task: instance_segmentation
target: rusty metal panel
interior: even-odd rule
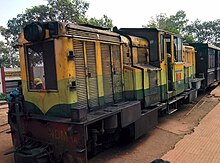
[[[75,56],[75,62],[76,78],[76,82],[77,88],[76,86],[78,101],[79,106],[82,106],[87,107],[88,105],[87,96],[86,81],[85,66],[83,42],[82,41],[74,40],[73,41],[73,45]]]
[[[115,37],[107,35],[99,34],[100,41],[101,40],[103,40],[115,42],[120,42],[120,41],[119,37]]]
[[[138,63],[143,64],[143,63],[147,63],[147,53],[146,48],[137,48],[137,52],[138,56],[137,54],[138,58]]]
[[[113,36],[114,33],[111,34],[113,35],[109,35],[110,33],[107,34],[95,32],[94,31],[92,32],[89,31],[76,29],[68,28],[67,31],[68,34],[71,35],[82,37],[84,37],[94,39],[109,41],[116,42],[120,42],[120,37],[116,36]]]
[[[131,59],[129,46],[126,44],[124,45],[123,46],[123,63],[126,64],[130,65],[131,63]]]
[[[122,111],[121,112],[121,127],[123,128],[133,123],[134,122],[136,122],[141,116],[141,105],[140,101],[134,101],[134,102],[130,104],[129,102],[126,106],[125,105]]]
[[[42,121],[38,120],[30,119],[27,121],[25,119],[23,120],[27,127],[25,128],[25,132],[23,133],[31,133],[32,137],[34,141],[38,140],[42,140],[44,142],[50,142],[54,150],[55,151],[65,151],[63,155],[62,154],[63,159],[67,162],[76,162],[85,163],[87,162],[86,141],[86,130],[84,125],[82,124],[71,125],[67,123],[59,123],[51,121],[48,122],[47,125],[42,125]],[[53,155],[54,153],[55,158],[60,158],[59,152],[54,152]],[[36,141],[35,146],[37,143]]]
[[[85,31],[73,29],[69,28],[68,30],[68,34],[78,36],[92,38],[97,38],[97,34],[96,33],[92,33],[88,31]]]
[[[151,88],[157,86],[157,71],[150,71],[148,72],[149,76],[149,87]]]
[[[158,71],[150,71],[148,72],[149,76],[149,91],[148,98],[149,104],[154,104],[158,102],[159,100],[160,102],[160,89],[157,85],[157,79],[158,81],[157,75]]]
[[[98,93],[97,76],[96,62],[95,49],[95,43],[93,42],[86,42],[86,55],[87,59],[88,77],[88,81],[89,97],[90,97],[89,102],[89,107],[91,108],[99,106],[98,99]]]
[[[111,59],[110,46],[107,44],[101,44],[101,50],[102,66],[103,79],[104,93],[104,99],[105,103],[113,103],[113,97],[112,80],[112,70]]]
[[[122,72],[121,61],[120,46],[116,45],[113,45],[112,48],[112,54],[113,70],[113,84],[114,96],[114,100],[115,102],[119,101],[123,99],[123,95],[122,80]]]
[[[189,67],[185,67],[184,70],[184,77],[185,83],[187,83],[188,84],[190,79],[189,78]]]

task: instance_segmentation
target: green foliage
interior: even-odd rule
[[[156,28],[162,29],[176,34],[180,34],[183,35],[184,41],[187,42],[200,42],[215,43],[219,43],[220,41],[220,19],[212,21],[208,21],[202,22],[202,21],[198,19],[193,22],[189,23],[189,21],[186,17],[186,13],[183,11],[179,11],[174,15],[172,15],[168,17],[166,14],[162,14],[156,15],[156,18],[152,17],[151,19],[145,27]]]
[[[165,30],[176,34],[180,34],[182,32],[188,21],[187,17],[186,19],[186,14],[183,10],[179,11],[174,15],[169,16],[169,18],[166,14],[160,13],[162,14],[156,15],[155,19],[153,16],[151,19],[145,27],[153,28],[157,28]]]
[[[26,9],[24,13],[18,14],[16,18],[10,19],[7,24],[7,28],[0,27],[1,33],[5,37],[5,42],[0,42],[0,54],[3,54],[0,62],[3,62],[6,67],[14,67],[19,65],[18,60],[19,60],[18,55],[17,49],[13,48],[17,43],[18,37],[22,31],[25,25],[35,21],[45,22],[46,21],[58,21],[62,22],[83,23],[90,23],[99,26],[112,27],[112,20],[105,15],[100,19],[93,18],[91,19],[86,18],[86,13],[89,7],[89,3],[83,0],[46,0],[48,1],[47,5],[41,5],[32,7]]]
[[[184,41],[188,43],[194,43],[195,41],[195,37],[194,36],[187,33],[184,35]]]
[[[49,20],[55,21],[66,22],[78,23],[85,17],[86,11],[87,11],[89,7],[89,3],[86,2],[82,0],[48,0],[48,6],[47,4],[48,12],[50,12],[45,14],[48,16]]]
[[[6,67],[16,67],[20,64],[19,63],[18,53],[15,48],[13,48],[13,41],[11,40],[11,36],[8,32],[6,28],[0,27],[0,31],[2,36],[4,36],[5,40],[6,41],[0,41],[0,65]]]
[[[185,28],[186,33],[190,34],[194,37],[197,42],[204,43],[204,42],[209,43],[219,43],[220,41],[220,19],[212,21],[208,21],[202,22],[201,21],[197,19]]]
[[[92,25],[104,27],[111,27],[109,28],[113,27],[112,19],[111,19],[106,15],[102,15],[104,16],[100,19],[92,18],[88,20],[87,19],[87,23]]]
[[[7,94],[0,93],[0,100],[7,100],[8,96]]]
[[[7,28],[7,32],[11,35],[12,39],[16,41],[24,26],[32,22],[37,21],[43,22],[46,21],[54,21],[67,22],[80,23],[82,19],[84,19],[86,11],[88,10],[89,4],[86,2],[82,0],[48,0],[48,4],[47,5],[43,5],[35,6],[31,8],[27,8],[24,14],[18,14],[17,17],[12,19],[8,21]]]

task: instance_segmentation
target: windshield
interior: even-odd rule
[[[56,71],[55,60],[54,43],[53,39],[49,41],[45,41],[43,42],[26,45],[26,50],[25,48],[27,58],[28,68],[29,83],[28,84],[30,90],[57,90],[57,84]]]

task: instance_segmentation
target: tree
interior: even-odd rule
[[[85,17],[86,11],[87,11],[89,7],[89,3],[86,2],[82,0],[48,0],[48,4],[47,6],[49,9],[49,14],[46,15],[49,15],[50,20],[54,21],[69,22],[76,23],[80,23]]]
[[[198,19],[196,20],[190,24],[191,25],[186,26],[185,31],[187,33],[189,33],[194,36],[196,41],[202,43],[219,43],[220,41],[220,19],[212,21],[208,21],[200,22],[202,21]]]
[[[180,10],[181,11],[177,11],[175,15],[170,15],[169,18],[166,14],[160,13],[162,14],[156,15],[155,19],[153,16],[151,19],[148,23],[148,24],[143,27],[155,28],[158,28],[166,31],[171,32],[175,34],[179,34],[183,35],[183,38],[185,42],[195,42],[195,36],[190,33],[191,32],[186,31],[186,27],[189,20],[186,18],[186,14],[184,11]]]
[[[165,13],[161,13],[161,14],[155,16],[155,18],[153,17],[151,17],[151,19],[148,23],[147,25],[143,25],[143,27],[154,28],[165,29],[166,27],[167,22],[166,24],[166,22],[168,18],[166,14]]]
[[[27,8],[24,14],[18,14],[17,17],[12,19],[8,21],[7,28],[7,33],[12,36],[12,40],[17,40],[19,35],[24,27],[26,25],[32,22],[37,21],[43,22],[46,21],[53,21],[68,22],[79,23],[85,18],[85,14],[88,9],[89,5],[88,3],[81,0],[48,0],[48,4],[47,5],[43,5],[35,6],[31,8]]]
[[[92,25],[106,27],[111,27],[109,28],[113,27],[112,19],[111,19],[106,15],[102,15],[104,16],[100,19],[92,18],[88,20],[86,20],[87,23]]]
[[[7,53],[6,51],[2,52],[2,53],[6,55],[13,56],[17,54],[17,49],[12,48],[14,47],[14,46],[17,42],[19,34],[21,33],[23,28],[28,24],[35,21],[45,22],[46,21],[58,21],[62,22],[83,23],[90,23],[94,25],[112,27],[112,20],[105,15],[100,19],[93,18],[91,19],[86,18],[86,13],[89,7],[89,3],[83,0],[47,0],[48,4],[47,5],[43,5],[35,6],[31,8],[27,8],[24,13],[20,14],[18,14],[16,18],[9,20],[7,24],[7,28],[2,33],[5,38],[6,42],[5,47],[6,45],[8,49]],[[14,59],[19,57],[11,58],[13,57],[9,58],[12,60],[13,64],[18,62],[16,61],[18,60]],[[8,53],[10,54],[5,54]]]
[[[148,23],[148,24],[143,27],[156,28],[157,28],[165,30],[173,33],[178,34],[182,33],[188,21],[187,17],[186,19],[186,14],[185,12],[181,10],[182,11],[177,11],[177,13],[168,17],[166,14],[163,13],[156,15],[155,19],[153,16],[151,19]]]
[[[0,62],[1,66],[8,67],[17,67],[19,64],[18,52],[13,47],[11,43],[12,41],[10,40],[10,36],[8,36],[7,30],[5,28],[1,27],[0,26],[0,31],[2,36],[4,36],[5,40],[6,41],[0,41]]]
[[[186,13],[183,11],[179,11],[174,15],[172,15],[168,17],[166,14],[162,14],[156,15],[156,18],[152,17],[151,19],[145,27],[149,27],[162,29],[176,34],[182,34],[185,41],[186,42],[194,42],[209,43],[218,44],[220,41],[220,19],[212,21],[208,21],[202,22],[202,21],[198,19],[193,22],[189,23],[189,21],[186,17]]]

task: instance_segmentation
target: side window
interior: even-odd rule
[[[161,60],[164,60],[164,37],[161,33],[160,38],[160,48],[161,56]]]
[[[36,43],[28,45],[27,45],[25,50],[27,58],[28,68],[29,84],[28,86],[30,90],[44,90],[42,89],[49,90],[57,90],[57,79],[56,75],[55,56],[54,45],[54,41],[47,41],[45,42]]]
[[[170,36],[166,36],[166,43],[167,53],[171,54],[171,40]]]
[[[182,62],[182,39],[180,38],[178,38],[178,43],[177,41],[178,47],[177,45],[178,49],[177,47],[178,55],[178,60],[177,58],[178,62]]]
[[[178,42],[177,37],[174,37],[174,55],[175,61],[178,61]]]
[[[181,38],[174,37],[174,52],[175,60],[178,62],[182,62],[182,42]]]
[[[211,60],[210,49],[208,49],[208,68],[211,68]]]
[[[218,61],[217,66],[220,67],[220,51],[218,51]]]
[[[209,47],[208,52],[208,68],[214,68],[215,66],[215,53],[214,49],[210,49]]]

